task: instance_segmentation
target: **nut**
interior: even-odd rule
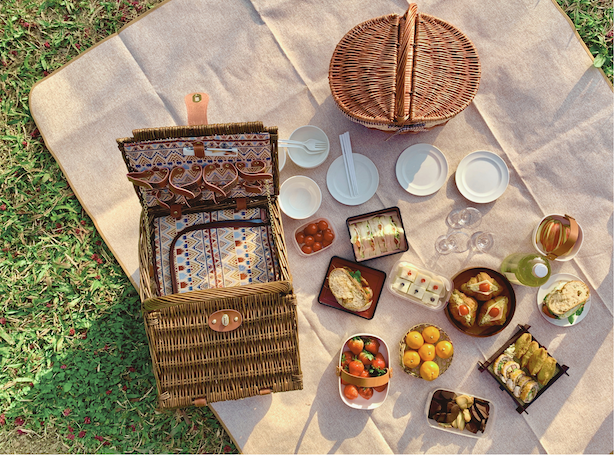
[[[467,395],[461,395],[456,397],[456,402],[462,410],[468,409],[473,403],[474,399],[471,397]]]
[[[471,419],[471,414],[469,410],[467,409],[463,409],[462,413],[464,418],[465,422],[469,422]]]
[[[456,428],[457,428],[462,431],[465,427],[465,420],[463,416],[463,413],[459,413],[458,417],[457,418],[453,424],[456,423]]]

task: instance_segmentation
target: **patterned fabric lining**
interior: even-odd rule
[[[217,221],[238,220],[267,220],[266,209],[252,208],[241,211],[223,210],[183,215],[178,221],[171,216],[159,217],[154,220],[154,240],[158,285],[161,296],[173,293],[170,267],[174,268],[179,293],[218,287],[227,287],[244,285],[257,282],[267,282],[279,280],[280,275],[278,263],[273,251],[273,240],[269,226],[203,229],[187,232],[179,237],[174,245],[170,245],[177,234],[188,227]],[[170,264],[170,248],[175,248],[175,264]]]
[[[179,166],[189,170],[193,164],[197,164],[203,167],[210,164],[219,164],[218,169],[209,175],[209,180],[219,186],[223,186],[231,180],[232,174],[223,167],[223,163],[230,163],[245,162],[248,166],[245,170],[250,171],[250,164],[254,161],[261,161],[265,163],[264,173],[272,173],[272,158],[270,133],[243,133],[245,134],[220,135],[137,142],[124,145],[125,154],[129,163],[129,167],[135,172],[141,172],[153,169],[170,169]],[[202,143],[205,148],[224,149],[229,149],[229,152],[211,152],[217,156],[206,156],[202,158],[184,154],[184,150],[193,151],[193,143]],[[158,204],[152,192],[141,187],[136,188],[148,207],[152,207]],[[247,192],[241,185],[237,185],[230,191],[229,198],[254,197],[253,193]],[[213,200],[213,192],[206,190],[201,197],[205,200]],[[176,203],[185,204],[184,196],[178,196]],[[164,199],[169,190],[163,189],[160,196]]]

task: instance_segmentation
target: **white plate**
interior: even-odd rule
[[[310,217],[319,209],[322,198],[321,190],[315,181],[305,176],[298,175],[289,178],[281,184],[279,200],[282,211],[291,218],[298,219],[304,219]]]
[[[507,166],[503,160],[497,154],[487,151],[477,151],[468,155],[460,162],[455,174],[456,184],[461,194],[467,199],[476,203],[486,203],[494,201],[504,193],[509,183],[509,171]]]
[[[397,160],[396,167],[396,173],[397,179],[402,187],[411,194],[419,196],[426,196],[434,193],[440,189],[446,181],[448,172],[448,164],[446,159],[442,152],[433,145],[421,143],[413,145],[404,150]]]
[[[327,186],[332,196],[338,201],[343,204],[352,206],[359,205],[369,200],[375,193],[379,184],[379,173],[374,163],[364,155],[354,153],[352,154],[355,166],[356,179],[358,183],[359,194],[354,198],[350,196],[349,187],[346,176],[343,156],[339,156],[330,166],[327,173]]]
[[[575,275],[564,273],[559,273],[551,276],[547,282],[538,289],[537,298],[537,304],[539,312],[545,320],[556,326],[567,327],[577,324],[585,318],[590,308],[591,298],[588,299],[584,306],[583,312],[578,316],[574,315],[575,319],[572,324],[568,319],[554,319],[547,316],[542,312],[543,301],[546,295],[560,282],[568,282],[574,280],[583,281]]]

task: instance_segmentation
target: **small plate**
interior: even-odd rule
[[[403,336],[399,344],[400,356],[400,365],[404,372],[420,379],[424,380],[420,374],[420,367],[425,362],[421,359],[420,365],[414,368],[407,368],[403,362],[404,354],[406,350],[413,350],[406,345],[406,337],[410,332],[415,331],[422,333],[425,328],[432,326],[437,328],[440,333],[440,337],[438,341],[449,341],[451,344],[451,340],[447,333],[441,328],[433,324],[427,323],[423,323],[411,327]],[[439,366],[439,373],[438,377],[441,377],[450,366],[453,360],[454,353],[449,358],[443,359],[437,356],[432,360]]]
[[[353,198],[350,196],[348,182],[347,182],[343,156],[339,156],[330,166],[327,173],[327,186],[331,195],[340,203],[351,206],[359,205],[368,201],[375,193],[379,185],[379,173],[374,163],[364,155],[354,153],[352,154],[355,166],[356,178],[359,183],[359,193],[357,197]]]
[[[452,278],[453,288],[460,291],[461,285],[481,272],[486,272],[490,277],[495,279],[504,289],[501,295],[508,297],[509,308],[505,323],[502,325],[483,328],[477,325],[477,320],[472,327],[465,327],[458,321],[451,316],[449,309],[449,302],[445,307],[444,312],[449,321],[460,331],[474,337],[487,337],[495,335],[505,329],[510,323],[515,313],[516,305],[516,301],[515,292],[510,282],[504,275],[497,271],[492,269],[479,267],[462,270]],[[478,301],[478,312],[482,302]]]
[[[567,327],[577,324],[585,318],[590,308],[591,300],[590,296],[583,308],[582,312],[579,316],[573,315],[566,319],[554,319],[545,315],[542,310],[543,305],[543,301],[547,294],[550,293],[559,282],[567,282],[575,280],[582,281],[581,279],[574,275],[565,273],[559,273],[561,274],[552,275],[547,282],[538,289],[537,298],[537,304],[539,312],[545,320],[556,326]]]
[[[322,153],[312,154],[308,153],[299,147],[285,147],[291,160],[300,167],[307,169],[311,169],[320,165],[325,161],[329,154],[330,148],[330,143],[328,138],[324,131],[317,127],[312,125],[306,125],[300,127],[293,131],[289,138],[290,140],[299,141],[306,141],[309,139],[315,139],[326,143],[326,149]]]
[[[455,174],[455,178],[457,186],[461,194],[467,199],[476,203],[488,203],[493,201],[500,197],[505,191],[509,182],[509,171],[507,166],[500,156],[494,153],[487,151],[476,151],[466,156],[460,162]]]
[[[310,217],[319,209],[322,198],[321,190],[315,181],[305,176],[298,175],[288,178],[281,186],[279,200],[281,208],[285,214],[294,219],[304,219]]]
[[[318,303],[335,308],[366,319],[372,319],[378,303],[386,277],[386,273],[333,255],[329,264],[318,298]],[[373,303],[366,311],[356,312],[349,310],[340,305],[328,287],[328,276],[332,269],[346,266],[353,271],[360,270],[361,274],[367,281],[373,292]]]
[[[433,145],[421,143],[413,145],[404,150],[397,160],[396,167],[396,177],[400,184],[408,193],[419,196],[426,196],[434,193],[440,189],[446,181],[448,172],[448,164],[446,159],[442,152]]]

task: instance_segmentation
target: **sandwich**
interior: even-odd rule
[[[530,344],[532,340],[532,335],[528,332],[521,335],[515,343],[515,347],[514,354],[516,358],[521,359],[528,349]]]
[[[477,302],[472,298],[455,289],[450,297],[448,307],[449,312],[452,317],[466,327],[472,327],[475,322],[478,306]]]
[[[532,341],[531,341],[527,350],[520,360],[522,361],[520,363],[522,368],[526,367],[530,359],[535,351],[540,347],[538,343],[534,340]]]
[[[396,220],[394,216],[385,216],[381,218],[381,222],[383,226],[383,230],[385,241],[387,251],[396,251],[402,249],[403,245],[402,239],[403,231]]]
[[[505,323],[508,310],[508,298],[505,296],[499,296],[482,304],[477,319],[478,326],[485,327],[489,327],[498,325],[502,325]]]
[[[372,257],[381,253],[374,237],[372,229],[368,221],[361,221],[359,222],[350,224],[351,243],[352,243],[357,258],[364,259]]]
[[[542,309],[546,316],[556,319],[566,319],[575,314],[580,314],[590,296],[590,290],[586,284],[578,280],[566,282],[561,282],[548,294],[544,298]]]
[[[536,376],[541,369],[545,361],[548,357],[547,349],[541,347],[536,350],[528,361],[527,368],[532,376]]]
[[[389,251],[386,241],[384,230],[384,224],[383,217],[377,216],[367,221],[369,226],[376,245],[380,252],[384,253]]]
[[[370,308],[373,300],[373,292],[365,278],[361,276],[360,271],[355,272],[346,267],[333,269],[329,274],[328,279],[328,285],[331,292],[339,304],[350,311],[359,312],[365,311]]]
[[[481,272],[476,276],[471,278],[468,282],[461,285],[461,290],[467,295],[471,296],[480,301],[488,301],[498,296],[503,292],[503,288],[495,279],[491,277],[485,272]]]

